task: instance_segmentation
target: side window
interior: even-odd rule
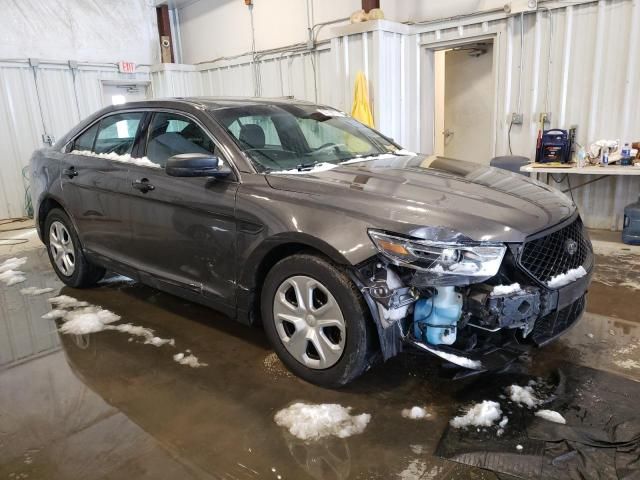
[[[137,131],[144,114],[139,112],[112,115],[100,120],[99,128],[94,148],[94,153],[115,153],[119,155],[131,154],[133,147]]]
[[[243,147],[261,149],[277,147],[279,148],[282,146],[280,138],[274,123],[270,116],[264,115],[257,116],[247,116],[238,118],[227,128],[235,138],[239,140]]]
[[[98,128],[98,123],[96,123],[83,133],[75,139],[72,146],[71,151],[92,151],[94,142]]]
[[[187,153],[217,154],[215,150],[215,144],[202,128],[188,118],[172,113],[155,113],[149,126],[146,151],[146,158],[164,168],[168,159],[175,155]]]

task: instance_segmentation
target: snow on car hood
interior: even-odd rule
[[[443,226],[457,231],[474,240],[487,241],[520,242],[527,236],[559,223],[575,213],[575,206],[564,194],[541,183],[513,173],[464,161],[418,155],[404,156],[386,156],[352,161],[329,168],[298,172],[284,172],[265,175],[271,188],[318,196],[323,205],[369,217],[374,226],[420,237],[421,226]]]

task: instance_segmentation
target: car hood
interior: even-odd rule
[[[438,157],[417,155],[407,156],[383,155],[378,158],[315,169],[311,171],[271,174],[265,175],[271,188],[317,196],[323,207],[333,208],[368,220],[371,226],[425,238],[429,229],[423,227],[440,227],[457,232],[475,241],[517,242],[532,234],[557,224],[574,214],[576,207],[564,194],[548,186],[517,174],[468,162]]]

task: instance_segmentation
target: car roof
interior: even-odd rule
[[[167,107],[187,104],[193,107],[208,110],[213,110],[225,108],[258,105],[315,105],[314,103],[303,100],[295,99],[288,97],[272,98],[250,97],[181,97],[158,99],[152,99],[126,103],[128,104],[119,105],[113,110],[121,109],[124,105],[129,108],[159,107],[163,106]]]

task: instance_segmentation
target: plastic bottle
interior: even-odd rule
[[[631,151],[631,147],[629,143],[625,142],[623,148],[622,146],[621,152],[620,165],[627,166],[633,165],[632,164]]]
[[[601,163],[603,166],[607,166],[609,161],[609,149],[608,147],[604,147],[602,148],[601,157]]]

